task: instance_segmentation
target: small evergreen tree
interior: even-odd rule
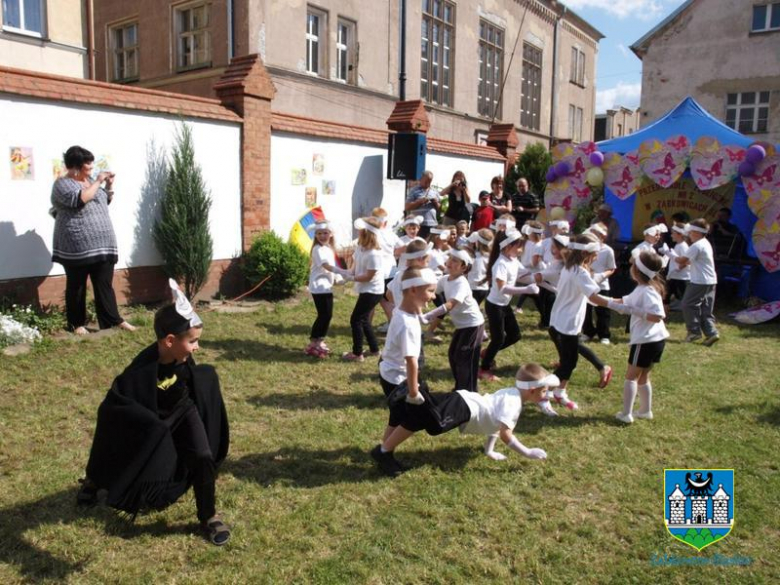
[[[164,267],[168,276],[184,284],[184,292],[192,300],[206,281],[213,254],[213,241],[209,231],[209,215],[211,199],[203,180],[200,167],[195,161],[191,127],[183,122],[178,130],[163,197],[160,203],[160,216],[154,225],[153,234],[154,242],[165,263]]]
[[[552,163],[552,158],[546,147],[540,143],[537,143],[527,146],[514,165],[510,169],[505,180],[505,189],[506,193],[513,195],[517,193],[516,182],[521,176],[527,178],[529,182],[529,187],[532,192],[538,195],[543,203],[546,186],[545,174]]]

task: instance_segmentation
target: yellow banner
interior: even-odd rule
[[[662,215],[668,225],[673,224],[672,215],[679,212],[686,213],[691,220],[703,217],[711,222],[715,219],[718,209],[725,207],[731,207],[736,186],[733,182],[717,188],[701,192],[691,178],[682,178],[668,188],[661,187],[654,183],[641,187],[636,191],[632,229],[633,240],[643,240],[643,227],[649,223],[655,223],[658,216]]]

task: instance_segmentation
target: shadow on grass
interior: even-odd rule
[[[536,434],[543,428],[575,428],[585,426],[594,426],[599,425],[620,428],[628,428],[626,424],[619,421],[613,416],[599,415],[594,416],[581,414],[571,416],[565,408],[555,407],[560,416],[551,417],[544,414],[536,408],[531,405],[532,412],[527,412],[525,407],[515,430],[518,435],[529,435]]]
[[[303,344],[300,350],[293,350],[280,346],[255,340],[239,339],[221,339],[217,340],[210,340],[205,343],[203,348],[220,353],[216,359],[226,361],[245,361],[249,360],[300,363],[309,359],[313,362],[315,358],[309,358],[303,353]]]
[[[308,392],[270,394],[254,396],[248,399],[249,403],[257,407],[269,407],[278,409],[297,410],[313,410],[317,409],[336,410],[352,407],[363,409],[387,409],[386,399],[381,392],[378,381],[376,395],[356,394],[337,394],[324,390],[315,390]]]
[[[264,330],[271,335],[284,335],[299,336],[308,341],[311,330],[311,325],[301,324],[285,325],[258,323],[257,327]],[[351,338],[351,328],[347,326],[342,326],[331,324],[328,330],[328,337],[340,337]],[[316,315],[312,315],[312,321],[313,321]]]
[[[780,406],[774,405],[770,411],[763,414],[757,417],[757,420],[762,423],[768,424],[780,427]]]
[[[80,557],[78,549],[70,550],[69,559],[59,558],[43,548],[39,548],[29,541],[36,536],[30,533],[48,525],[66,525],[70,531],[79,529],[73,526],[87,519],[103,522],[105,533],[127,539],[149,534],[159,536],[174,534],[188,534],[197,531],[197,524],[169,524],[161,520],[148,524],[131,523],[107,507],[100,505],[90,508],[80,508],[75,505],[77,489],[73,487],[35,501],[0,509],[0,514],[3,520],[0,526],[0,562],[15,567],[22,578],[35,582],[49,580],[62,583],[70,575],[81,571],[93,560],[92,553],[85,553]]]
[[[308,450],[300,448],[288,447],[269,453],[251,454],[234,461],[229,459],[223,464],[221,472],[231,474],[238,479],[252,481],[264,486],[277,485],[306,488],[318,487],[338,483],[356,483],[366,481],[376,481],[385,477],[376,467],[369,453],[369,447],[364,450],[353,447],[347,447],[331,450]],[[469,447],[463,447],[438,449],[434,451],[408,452],[399,452],[398,456],[413,467],[429,466],[444,471],[456,471],[462,469],[471,459],[479,454],[479,450]]]

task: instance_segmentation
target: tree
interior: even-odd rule
[[[164,261],[164,269],[168,276],[179,282],[183,282],[186,296],[192,300],[206,282],[213,253],[213,241],[209,231],[209,213],[211,206],[211,198],[203,180],[200,167],[195,161],[194,148],[191,129],[185,122],[178,129],[165,187],[165,192],[160,203],[160,216],[154,225],[153,234],[154,242]]]
[[[546,186],[546,181],[545,176],[549,167],[552,165],[552,158],[546,147],[540,143],[537,143],[527,146],[512,168],[509,171],[505,180],[505,191],[511,195],[517,193],[516,182],[520,177],[528,178],[530,190],[538,195],[543,201],[543,197]]]

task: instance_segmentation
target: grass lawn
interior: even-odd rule
[[[42,581],[84,583],[124,582],[393,583],[769,583],[780,576],[777,545],[780,540],[780,398],[778,394],[779,326],[736,327],[723,316],[722,341],[712,348],[683,344],[684,331],[679,314],[673,314],[664,360],[653,374],[655,419],[626,427],[616,421],[628,348],[620,323],[613,324],[614,345],[595,348],[617,370],[609,389],[598,390],[596,371],[582,359],[569,389],[581,410],[550,420],[532,406],[523,412],[516,433],[526,445],[547,450],[547,462],[529,461],[510,452],[506,462],[495,462],[481,455],[482,438],[453,432],[438,438],[418,435],[399,448],[398,457],[415,468],[396,480],[380,476],[368,454],[382,433],[387,418],[374,359],[355,365],[303,356],[315,310],[309,298],[301,297],[246,313],[202,312],[206,325],[198,361],[218,367],[231,424],[231,449],[217,483],[218,505],[233,528],[232,542],[220,550],[196,535],[192,492],[166,511],[143,516],[130,526],[102,505],[82,513],[74,507],[78,478],[83,476],[98,407],[112,379],[153,337],[150,312],[137,310],[130,321],[143,326],[136,333],[98,336],[76,342],[46,341],[25,357],[0,357],[0,583]],[[670,538],[663,524],[663,468],[735,468],[736,527],[726,539],[699,552]],[[556,353],[546,334],[533,328],[536,318],[531,302],[520,320],[525,338],[497,358],[502,382],[482,385],[483,392],[510,385],[517,365],[529,361],[551,364]],[[338,296],[329,345],[338,353],[350,349],[348,321],[355,297]],[[445,345],[426,348],[429,381],[435,390],[448,390],[450,381]],[[679,558],[750,557],[748,566],[655,566],[652,561],[663,554]]]

